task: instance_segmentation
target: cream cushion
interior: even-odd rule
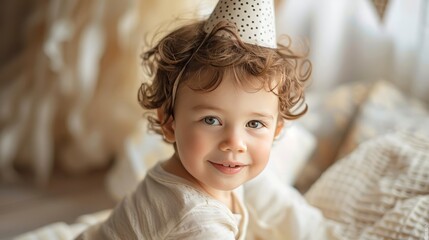
[[[323,174],[321,178],[313,185],[306,195],[306,199],[313,205],[321,209],[325,217],[337,223],[335,230],[335,234],[346,239],[423,239],[429,230],[429,137],[415,133],[405,132],[398,132],[382,136],[363,143],[349,155],[339,161]]]
[[[372,87],[365,102],[360,107],[359,112],[355,118],[353,124],[346,137],[337,157],[338,159],[353,151],[359,144],[369,139],[391,132],[401,130],[417,131],[428,136],[429,136],[429,113],[424,104],[418,100],[403,93],[392,83],[385,81],[377,81]]]

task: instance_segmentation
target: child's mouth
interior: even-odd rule
[[[238,167],[241,165],[227,164],[222,164],[223,166],[233,168]]]
[[[209,161],[216,169],[225,174],[235,174],[240,172],[242,168],[246,165],[237,164],[233,163],[228,163],[222,164]]]

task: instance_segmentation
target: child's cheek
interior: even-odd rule
[[[272,138],[268,137],[261,139],[253,144],[252,148],[253,154],[252,154],[257,161],[257,163],[262,165],[264,168],[267,163],[269,159],[270,152],[272,147]]]
[[[189,131],[183,135],[183,145],[182,145],[184,149],[181,149],[183,153],[187,155],[189,158],[190,154],[192,156],[197,156],[201,157],[206,154],[205,151],[207,151],[208,143],[210,141],[210,137],[204,132],[198,129],[189,129]]]

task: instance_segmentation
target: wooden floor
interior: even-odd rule
[[[37,188],[33,184],[23,181],[19,183],[0,183],[0,239],[10,239],[20,234],[40,227],[53,222],[60,222],[73,223],[77,217],[81,215],[95,212],[113,207],[116,204],[106,191],[104,180],[106,173],[102,171],[79,177],[54,176],[46,188]]]

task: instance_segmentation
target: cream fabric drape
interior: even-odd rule
[[[392,40],[393,44],[392,55],[392,67],[388,77],[409,94],[416,96],[429,104],[429,95],[427,94],[429,90],[429,0],[423,0],[407,1],[405,0],[391,0],[386,12],[385,26],[387,33]]]
[[[197,4],[193,0],[104,1],[100,0],[82,1],[71,1],[52,0],[48,1],[38,1],[27,11],[28,15],[7,16],[19,23],[21,34],[14,34],[9,37],[21,37],[15,41],[22,42],[22,48],[14,54],[9,50],[10,59],[5,59],[0,69],[0,169],[2,179],[14,179],[14,165],[23,166],[32,170],[39,184],[46,182],[55,164],[70,172],[79,172],[104,166],[122,149],[124,140],[135,128],[142,117],[142,111],[137,102],[137,89],[144,78],[141,73],[139,56],[143,48],[143,34],[153,32],[162,22],[170,22],[179,17],[194,17],[209,12],[214,1],[201,1]],[[22,6],[18,4],[8,3],[9,9]],[[177,25],[181,21],[175,21],[170,27]]]
[[[404,0],[389,0],[382,20],[378,15],[373,1],[367,0],[344,1],[328,0],[286,0],[277,9],[278,34],[288,34],[294,37],[304,37],[310,41],[310,58],[313,64],[313,80],[310,91],[320,94],[328,94],[334,87],[346,82],[374,82],[381,79],[393,82],[404,91],[423,100],[429,104],[429,69],[429,0],[423,0],[410,1]]]

